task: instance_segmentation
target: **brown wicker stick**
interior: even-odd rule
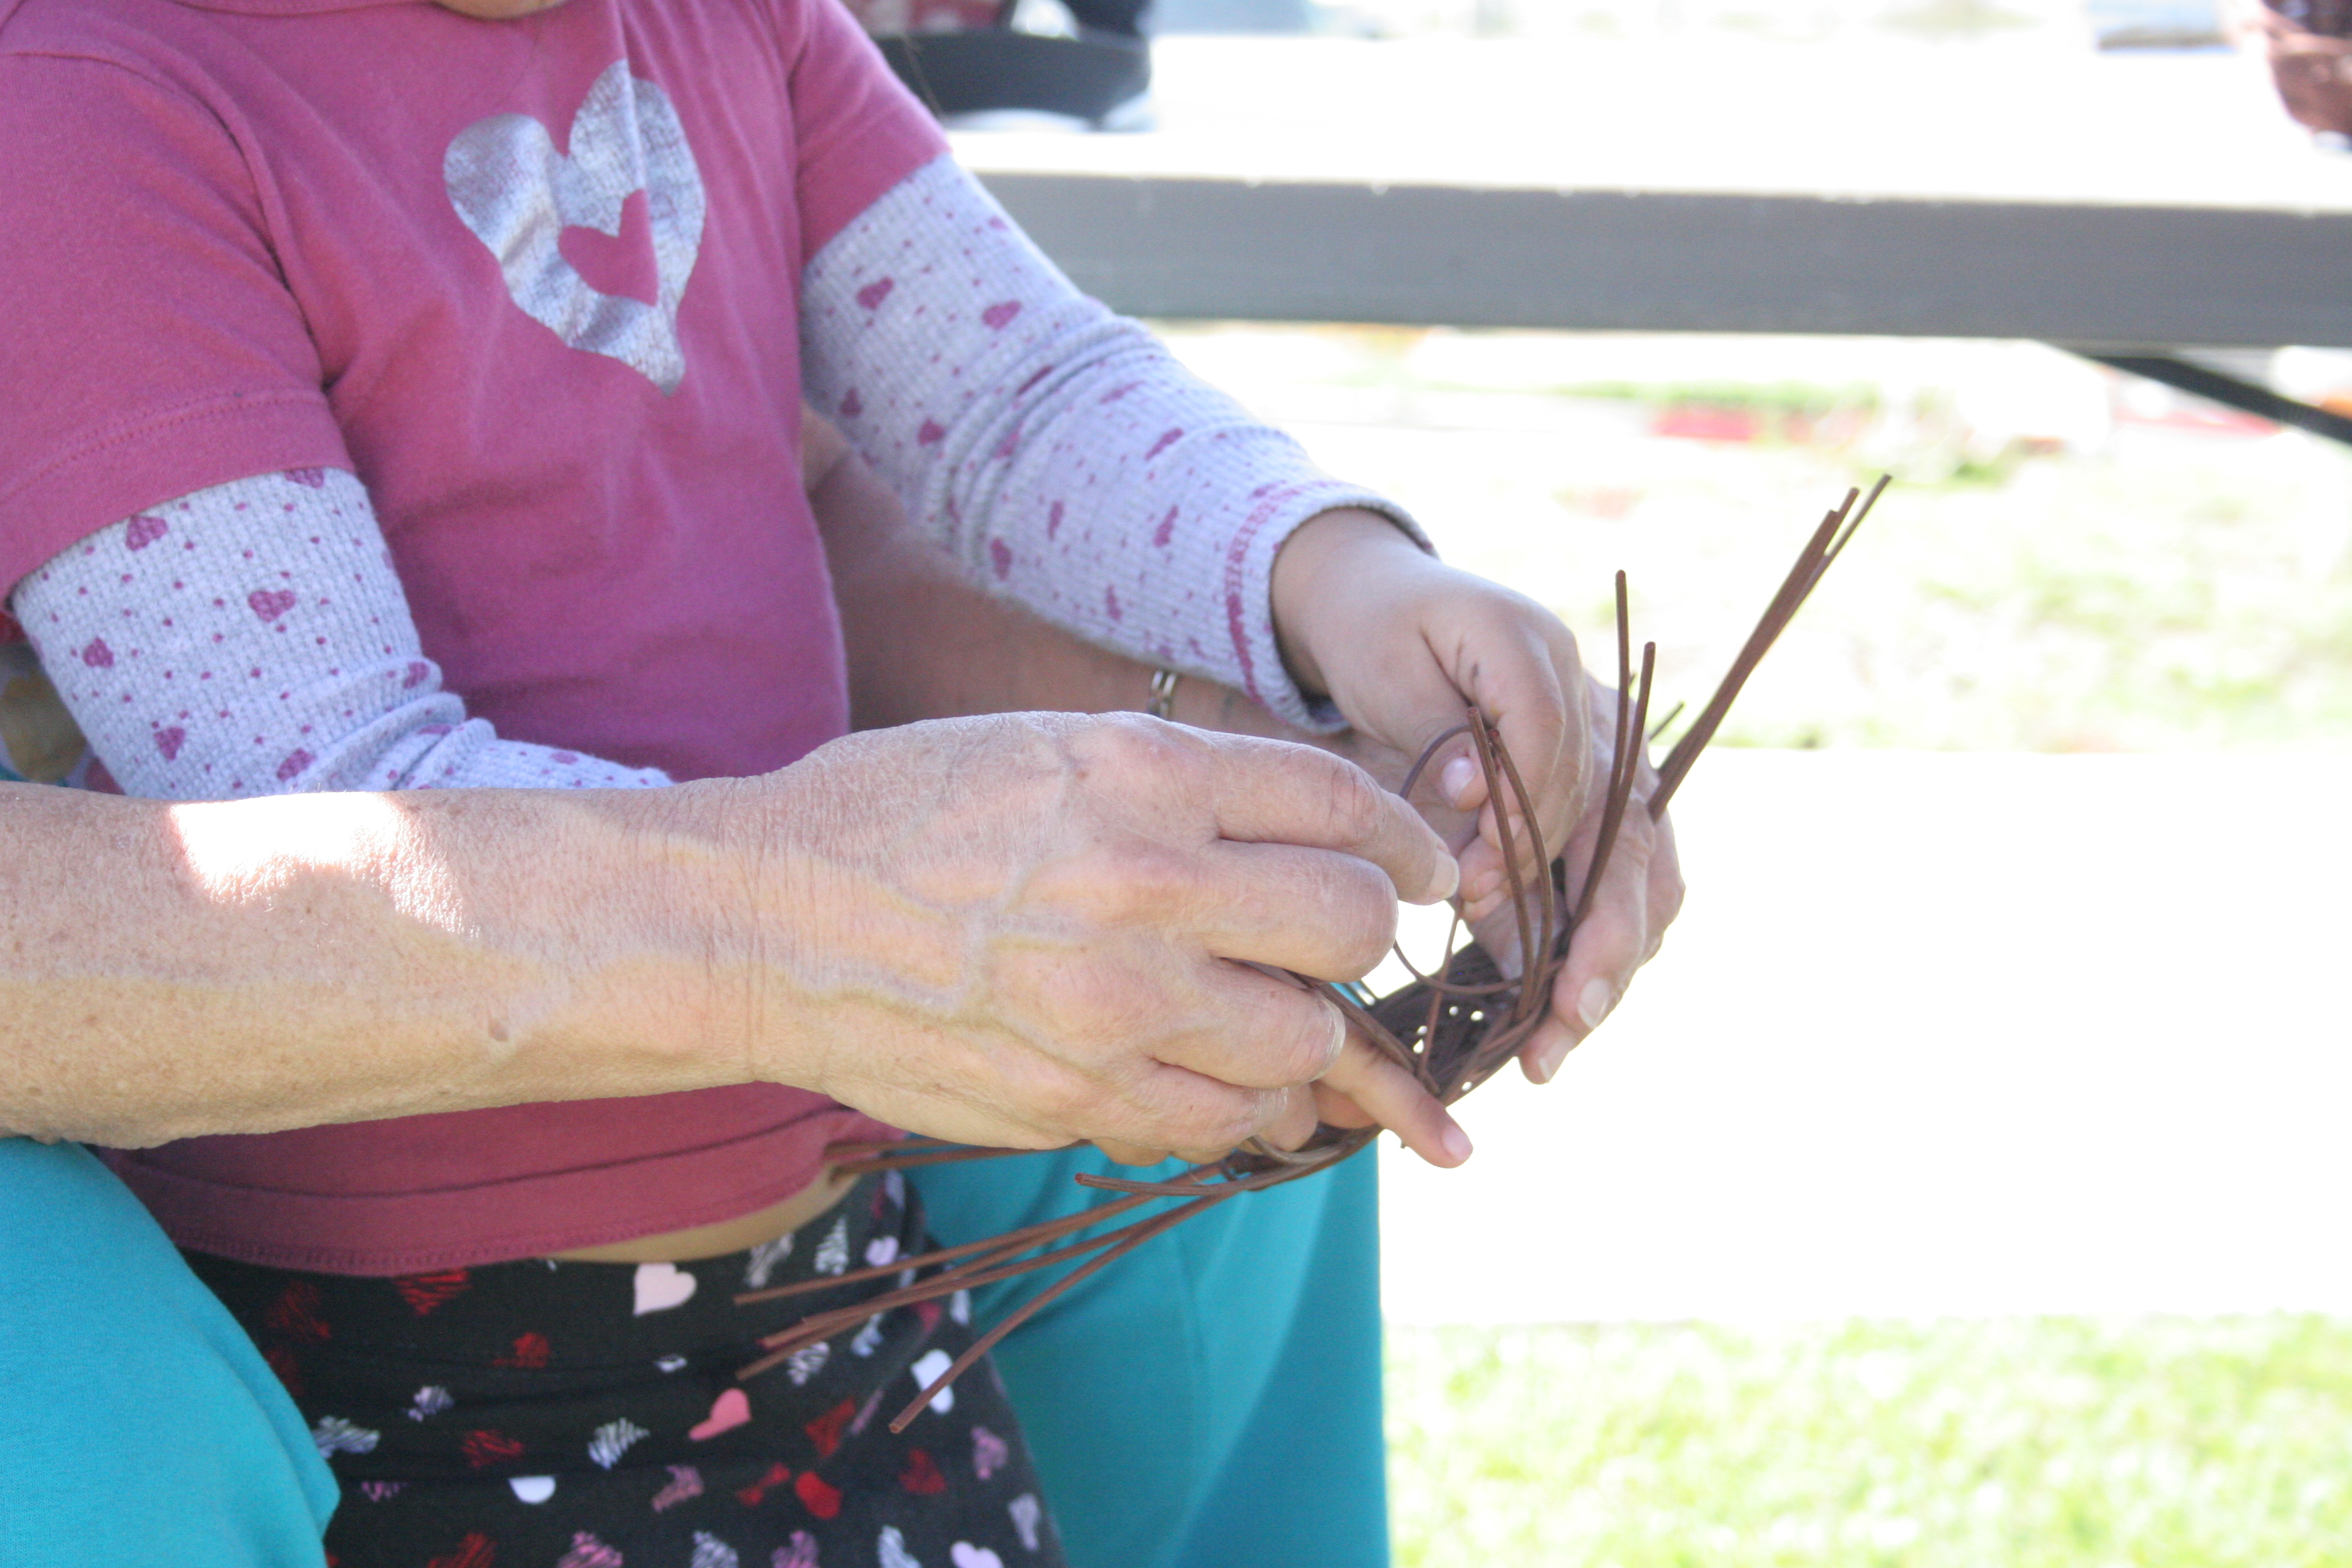
[[[1118,1243],[1137,1227],[1132,1224],[1096,1237],[1075,1242],[1034,1258],[1007,1262],[997,1261],[1037,1244],[1030,1240],[876,1297],[803,1319],[786,1330],[764,1337],[759,1342],[770,1353],[737,1371],[737,1381],[747,1381],[805,1347],[848,1329],[877,1314],[943,1298],[961,1290],[1017,1278]],[[1066,1232],[1090,1228],[1147,1203],[1148,1198],[1131,1197],[1096,1206],[1066,1218],[1073,1223],[1053,1222]],[[920,1258],[889,1266],[898,1273],[923,1265]],[[836,1287],[848,1278],[845,1276],[824,1282],[827,1288]],[[1002,1237],[982,1245],[994,1245]]]
[[[1134,1233],[1118,1247],[1097,1257],[1048,1287],[981,1336],[891,1421],[890,1431],[902,1434],[926,1405],[1014,1330],[1068,1289],[1176,1225],[1229,1198],[1228,1193],[1194,1200],[1153,1220],[1129,1228]]]
[[[1856,510],[1857,491],[1850,490],[1843,506],[1824,519],[1700,716],[1682,736],[1659,771],[1659,783],[1648,807],[1654,820],[1662,815],[1701,750],[1710,742],[1731,705],[1760,661],[1888,486],[1891,478],[1882,475]]]
[[[1369,1006],[1341,987],[1293,975],[1330,1000],[1366,1037],[1453,1104],[1511,1058],[1543,1019],[1571,938],[1606,872],[1638,779],[1655,672],[1655,645],[1645,645],[1635,678],[1622,574],[1616,584],[1620,673],[1615,751],[1604,797],[1602,825],[1574,912],[1563,917],[1565,867],[1546,854],[1529,794],[1493,723],[1474,708],[1465,722],[1433,741],[1409,772],[1400,792],[1408,795],[1444,744],[1468,732],[1496,820],[1524,963],[1518,980],[1507,979],[1478,943],[1454,947],[1462,928],[1457,909],[1436,974],[1423,975],[1405,960],[1415,984]],[[1119,1195],[1098,1207],[995,1237],[832,1278],[743,1295],[739,1302],[828,1289],[891,1274],[950,1265],[932,1277],[854,1305],[813,1316],[761,1342],[774,1352],[737,1374],[748,1379],[792,1353],[875,1314],[1094,1254],[982,1336],[890,1423],[901,1432],[928,1403],[1012,1331],[1077,1283],[1207,1207],[1311,1174],[1370,1147],[1380,1130],[1324,1127],[1295,1152],[1257,1143],[1167,1183],[1078,1174],[1078,1184]],[[1887,486],[1883,477],[1864,499],[1853,491],[1817,529],[1704,710],[1672,749],[1648,807],[1658,816],[1754,670]],[[834,1146],[856,1170],[891,1169],[1024,1152],[963,1149],[934,1139]],[[1150,1202],[1172,1200],[1178,1205],[1086,1239],[1066,1240]],[[1506,804],[1516,805],[1528,851],[1549,873],[1531,885],[1519,870],[1518,838]]]
[[[1700,715],[1678,741],[1659,771],[1662,781],[1678,781],[1696,754],[1709,742],[1731,704],[1817,576],[1816,570],[1860,494],[1850,489],[1843,505],[1825,515],[1805,544]]]

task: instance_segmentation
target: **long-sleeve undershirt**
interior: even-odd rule
[[[1369,506],[1412,524],[1380,496],[1328,479],[1296,445],[1185,372],[1148,332],[1078,293],[954,162],[942,157],[900,183],[836,236],[806,268],[801,307],[807,394],[898,492],[911,517],[981,584],[1095,642],[1238,687],[1292,722],[1330,724],[1285,672],[1275,642],[1268,588],[1274,554],[1298,522],[1336,506]],[[667,775],[502,736],[467,712],[425,654],[366,489],[348,472],[320,469],[249,477],[194,493],[114,523],[61,552],[21,582],[10,602],[67,705],[121,788],[142,796],[189,800],[330,789],[664,785]]]

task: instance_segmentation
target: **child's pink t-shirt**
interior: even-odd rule
[[[756,774],[786,764],[846,728],[845,679],[829,581],[798,471],[798,283],[804,264],[845,223],[942,148],[939,133],[833,0],[578,0],[516,22],[480,23],[418,0],[0,0],[0,291],[23,301],[0,341],[0,386],[42,389],[0,415],[0,586],[91,532],[172,497],[268,470],[347,467],[370,488],[426,651],[472,710],[511,736],[691,777]],[[761,1084],[650,1098],[567,1102],[184,1142],[121,1157],[122,1173],[183,1245],[281,1266],[392,1274],[534,1255],[729,1218],[782,1199],[814,1179],[824,1143],[879,1131],[857,1114],[804,1091]]]

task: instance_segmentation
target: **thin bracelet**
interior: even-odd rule
[[[1150,700],[1146,710],[1150,716],[1165,721],[1171,721],[1177,686],[1181,679],[1180,672],[1164,668],[1154,671],[1150,687]]]

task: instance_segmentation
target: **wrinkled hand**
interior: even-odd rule
[[[1632,797],[1614,838],[1611,858],[1583,922],[1572,935],[1566,963],[1554,984],[1550,1015],[1529,1037],[1519,1051],[1523,1071],[1535,1083],[1549,1081],[1569,1051],[1592,1032],[1621,1000],[1636,970],[1656,953],[1683,901],[1684,889],[1670,816],[1653,821],[1647,806],[1660,781],[1645,755],[1639,765]],[[1602,824],[1602,804],[1597,795],[1567,842],[1569,907],[1580,898]],[[1594,777],[1606,780],[1613,763],[1616,691],[1593,681],[1588,709],[1591,718]],[[1476,930],[1484,931],[1510,920],[1506,900]]]
[[[1495,721],[1526,785],[1548,851],[1567,850],[1573,901],[1601,826],[1616,698],[1583,674],[1573,637],[1556,616],[1519,594],[1438,563],[1379,515],[1340,510],[1302,524],[1276,560],[1273,586],[1275,618],[1287,666],[1305,689],[1328,696],[1353,726],[1411,758],[1436,736],[1461,723],[1465,704],[1475,702]],[[1602,883],[1553,993],[1551,1016],[1531,1035],[1521,1053],[1523,1070],[1537,1083],[1549,1079],[1567,1053],[1609,1014],[1679,909],[1683,890],[1669,824],[1651,822],[1645,804],[1656,781],[1645,762]],[[1440,798],[1476,826],[1457,838],[1463,913],[1475,933],[1508,964],[1518,957],[1496,809],[1507,807],[1525,879],[1538,874],[1514,801],[1491,801],[1466,735],[1450,743],[1431,763]]]
[[[1412,812],[1349,763],[1302,745],[1196,731],[1134,715],[1016,714],[915,724],[845,737],[769,779],[688,784],[733,836],[758,831],[743,954],[714,963],[721,988],[740,984],[759,1077],[810,1086],[896,1125],[960,1142],[1028,1148],[1094,1140],[1140,1156],[1165,1149],[1210,1159],[1255,1135],[1295,1145],[1314,1129],[1316,1080],[1347,1096],[1433,1163],[1459,1164],[1468,1140],[1410,1075],[1345,1036],[1337,1010],[1275,969],[1339,981],[1368,973],[1392,941],[1396,898],[1436,902],[1457,885],[1447,847]],[[748,828],[744,793],[780,792]]]

